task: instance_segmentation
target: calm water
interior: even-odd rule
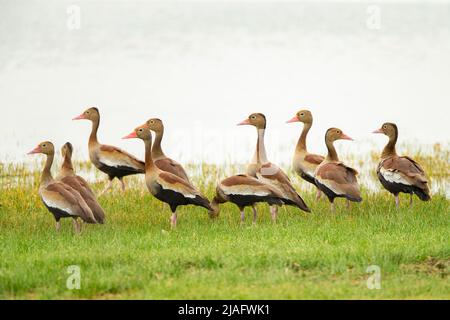
[[[70,140],[75,146],[77,158],[87,158],[87,138],[91,127],[88,123],[70,121],[88,106],[98,106],[102,112],[101,141],[123,147],[139,156],[143,154],[142,144],[137,141],[121,141],[121,137],[150,117],[160,117],[166,122],[165,152],[183,162],[245,162],[252,156],[256,132],[250,128],[235,126],[252,112],[264,112],[268,118],[267,147],[270,159],[278,163],[288,163],[301,125],[285,124],[300,107],[307,106],[313,111],[316,120],[309,139],[310,150],[324,153],[323,133],[330,126],[340,127],[357,141],[339,143],[338,149],[361,154],[380,149],[387,140],[369,133],[386,121],[395,121],[400,127],[400,140],[414,146],[439,142],[449,146],[448,110],[450,106],[450,2],[421,4],[381,2],[375,9],[370,3],[342,2],[291,2],[287,3],[253,2],[211,2],[77,1],[80,11],[80,29],[69,29],[66,22],[73,17],[67,10],[72,1],[0,1],[0,108],[2,112],[0,130],[0,161],[29,161],[24,154],[42,140],[52,140],[58,145]]]

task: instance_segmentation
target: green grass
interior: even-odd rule
[[[291,208],[281,209],[278,222],[272,224],[267,206],[259,205],[260,219],[256,225],[252,225],[250,210],[244,225],[240,225],[238,208],[228,204],[222,207],[221,216],[212,222],[204,209],[189,207],[180,208],[178,229],[174,231],[169,230],[169,210],[148,194],[140,178],[132,179],[131,188],[123,195],[117,189],[100,200],[107,212],[107,223],[103,225],[85,225],[81,235],[74,235],[70,220],[64,220],[60,233],[55,232],[53,219],[38,199],[36,183],[24,183],[39,176],[19,167],[15,183],[3,184],[0,197],[0,298],[7,299],[235,299],[358,299],[366,298],[398,299],[449,299],[450,236],[449,203],[444,195],[435,195],[430,203],[424,203],[415,198],[413,209],[407,206],[408,197],[403,195],[401,208],[396,211],[392,198],[387,192],[373,193],[364,192],[364,201],[347,211],[342,200],[338,200],[338,210],[331,214],[327,200],[315,201],[312,190],[302,183],[296,186],[314,211],[310,215]],[[382,273],[382,290],[369,290],[366,285],[366,267],[378,264]],[[81,290],[66,289],[67,269],[71,264],[81,267]],[[213,180],[206,182],[197,179],[196,183],[210,198],[213,193]],[[211,168],[206,168],[209,175],[214,174]],[[98,191],[103,185],[96,185]]]
[[[124,195],[117,190],[99,200],[107,211],[107,223],[103,225],[85,225],[81,235],[74,234],[70,220],[64,220],[60,233],[55,233],[53,217],[43,206],[37,194],[39,174],[34,165],[0,163],[0,299],[13,299],[248,299],[445,299],[450,299],[450,229],[448,191],[450,166],[448,148],[436,144],[427,151],[405,149],[405,153],[420,161],[431,178],[434,194],[431,202],[425,203],[415,198],[413,208],[408,207],[408,196],[403,195],[401,208],[396,210],[393,197],[386,192],[363,189],[363,202],[346,210],[342,200],[338,200],[338,211],[331,213],[327,200],[315,201],[312,188],[289,171],[299,191],[314,212],[310,215],[291,208],[281,209],[278,222],[271,223],[267,206],[259,204],[260,220],[252,226],[250,211],[244,225],[240,225],[238,209],[230,204],[223,206],[220,217],[212,222],[204,209],[190,207],[180,208],[178,230],[169,230],[169,209],[150,196],[143,183],[142,177],[128,178],[130,188]],[[205,165],[187,167],[188,171],[197,173],[194,182],[210,199],[213,195],[216,180],[239,171],[236,166]],[[378,152],[362,158],[346,157],[345,161],[359,169],[362,186],[379,186],[374,171],[378,158]],[[365,271],[370,264],[381,267],[381,290],[368,290],[366,283],[369,274]],[[67,267],[78,265],[81,271],[81,290],[67,290]],[[76,163],[77,171],[91,179],[105,178],[87,162]],[[100,183],[93,186],[97,192],[104,186]]]

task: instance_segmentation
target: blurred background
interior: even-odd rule
[[[252,112],[264,112],[268,119],[266,145],[270,159],[279,164],[289,163],[301,128],[299,124],[285,124],[300,108],[309,108],[316,119],[308,141],[310,151],[325,153],[324,131],[331,126],[339,127],[357,141],[339,143],[338,147],[350,152],[380,151],[387,139],[370,133],[386,121],[397,122],[400,132],[400,141],[415,146],[449,143],[450,71],[450,3],[438,1],[292,1],[288,2],[236,1],[175,2],[171,1],[46,1],[0,0],[0,109],[1,161],[28,161],[25,153],[43,140],[53,140],[58,147],[67,140],[75,145],[77,159],[87,159],[87,141],[91,124],[70,121],[89,106],[97,106],[103,115],[99,135],[100,142],[116,145],[142,157],[143,147],[141,141],[123,141],[119,139],[152,116],[163,119],[166,129],[163,147],[169,156],[182,162],[200,163],[245,162],[253,155],[256,136],[254,128],[235,126]]]

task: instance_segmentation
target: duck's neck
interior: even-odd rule
[[[145,149],[145,166],[146,172],[151,170],[154,168],[154,164],[152,156],[152,140],[150,139],[146,139],[145,141],[144,139]]]
[[[71,160],[71,156],[67,154],[64,157],[64,159],[61,168],[61,173],[65,176],[69,175],[73,175],[74,173],[73,165]]]
[[[310,129],[311,129],[312,123],[304,123],[303,129],[299,138],[296,148],[297,151],[307,151],[306,140],[307,135]]]
[[[89,144],[98,144],[97,134],[100,122],[100,117],[98,117],[98,119],[92,121],[92,128],[91,133],[89,139]]]
[[[393,156],[397,155],[396,150],[396,144],[398,136],[396,135],[394,135],[389,137],[389,141],[382,151],[382,159],[392,156]]]
[[[165,157],[165,155],[163,151],[162,152],[161,144],[164,132],[164,130],[163,130],[156,132],[155,140],[153,144],[152,151],[152,157],[156,159],[159,158]]]
[[[54,154],[48,154],[47,157],[46,162],[44,168],[42,172],[41,179],[41,185],[48,185],[53,179],[51,172],[51,168],[53,163],[54,158]]]
[[[339,159],[336,150],[332,141],[328,141],[327,139],[326,144],[326,146],[328,150],[327,158],[325,158],[329,161],[339,161]]]
[[[265,129],[257,129],[258,136],[255,154],[253,158],[253,163],[262,164],[268,163],[268,162],[264,141]]]

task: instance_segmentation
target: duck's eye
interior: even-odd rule
[[[151,124],[155,124],[154,123],[153,119],[152,121],[150,121]]]
[[[386,129],[388,127],[385,125],[384,124],[383,129]]]
[[[304,116],[304,113],[301,113],[300,116]]]
[[[139,129],[139,132],[143,132],[143,129]]]
[[[338,131],[337,130],[337,134],[340,134],[342,132]]]
[[[46,144],[44,144],[41,146],[45,148],[46,146]]]
[[[257,117],[253,116],[252,115],[251,119],[255,119]]]

